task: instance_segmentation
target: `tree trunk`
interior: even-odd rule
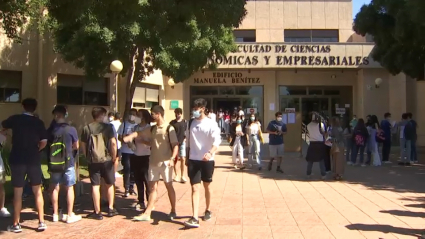
[[[129,69],[127,73],[126,82],[126,98],[125,96],[126,102],[125,100],[124,119],[125,119],[129,113],[129,112],[132,107],[132,101],[135,90],[137,83],[138,79],[134,80],[134,75],[135,77],[137,58],[138,53],[138,49],[136,46],[131,57],[130,62],[132,62],[132,66]]]

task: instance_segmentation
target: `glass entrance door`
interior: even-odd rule
[[[303,123],[307,125],[311,120],[309,116],[309,113],[313,111],[319,112],[321,115],[325,116],[329,116],[329,111],[330,107],[329,106],[330,102],[328,97],[323,97],[325,98],[302,98],[302,119]]]

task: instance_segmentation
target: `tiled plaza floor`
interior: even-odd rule
[[[160,239],[173,238],[258,238],[262,239],[273,238],[304,238],[308,239],[333,238],[344,239],[367,238],[373,239],[384,238],[417,238],[425,227],[425,164],[411,167],[401,167],[395,164],[378,167],[346,167],[345,182],[323,181],[319,180],[318,165],[314,166],[314,176],[312,181],[305,180],[305,161],[297,155],[287,156],[284,161],[285,175],[253,169],[242,171],[231,168],[228,147],[222,147],[222,153],[217,158],[213,187],[212,209],[214,216],[211,221],[201,223],[200,229],[185,229],[182,223],[191,215],[191,194],[189,184],[174,183],[177,195],[177,213],[179,218],[172,222],[166,220],[166,214],[170,209],[168,198],[164,186],[160,184],[160,197],[152,216],[154,220],[150,223],[130,221],[132,217],[138,213],[129,207],[134,201],[134,197],[126,200],[117,195],[117,207],[121,215],[99,221],[86,219],[71,225],[50,222],[51,216],[47,216],[48,230],[37,234],[34,230],[37,223],[35,215],[27,208],[24,214],[24,232],[17,234],[5,232],[6,226],[12,220],[8,219],[0,219],[0,239],[17,238],[79,238],[156,238]],[[91,210],[90,195],[85,195],[80,198],[81,206],[79,213],[86,214]],[[202,195],[200,212],[204,210],[205,199]],[[117,185],[123,183],[120,178]]]

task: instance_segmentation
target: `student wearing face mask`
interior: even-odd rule
[[[271,121],[268,125],[267,129],[267,133],[269,133],[269,141],[270,161],[268,165],[268,171],[272,170],[272,166],[273,160],[277,158],[277,167],[276,172],[280,173],[284,173],[282,169],[281,168],[281,164],[283,159],[284,149],[284,141],[283,137],[287,132],[287,128],[285,123],[283,123],[282,118],[283,115],[282,112],[278,112],[275,114],[276,120]]]
[[[178,108],[174,110],[175,116],[176,118],[169,123],[171,124],[174,128],[175,129],[179,145],[179,152],[178,157],[175,162],[174,172],[175,174],[175,178],[173,179],[175,182],[186,183],[187,181],[185,177],[185,171],[186,149],[186,140],[185,135],[187,128],[187,121],[183,119],[183,112],[181,108]]]
[[[233,125],[232,123],[231,135],[232,139],[230,143],[230,145],[232,148],[232,161],[236,170],[238,167],[242,170],[246,168],[243,164],[244,158],[243,152],[246,145],[247,147],[247,139],[245,136],[245,128],[244,128],[242,123],[243,123],[242,119],[239,115]]]
[[[134,178],[131,173],[130,157],[134,154],[133,149],[134,149],[134,145],[132,142],[128,143],[123,142],[123,137],[133,133],[133,130],[136,125],[135,118],[136,120],[137,110],[135,109],[131,109],[127,117],[128,119],[123,122],[118,130],[118,139],[121,141],[122,145],[120,150],[121,154],[121,163],[123,167],[123,171],[124,173],[123,178],[124,186],[125,190],[124,197],[128,197],[130,195],[137,195],[134,190]]]
[[[248,141],[249,154],[248,155],[248,163],[253,164],[255,159],[259,170],[262,170],[262,168],[260,156],[260,142],[264,144],[264,142],[261,129],[261,125],[255,115],[256,114],[251,114],[249,118],[249,122],[246,127],[247,134],[246,134]]]

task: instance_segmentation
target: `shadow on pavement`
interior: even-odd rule
[[[421,235],[422,232],[423,234],[423,230],[417,229],[407,228],[395,227],[390,225],[374,224],[373,225],[367,224],[353,224],[346,226],[346,227],[351,230],[370,231],[377,231],[385,233],[392,233],[404,235],[408,235],[417,237]]]

